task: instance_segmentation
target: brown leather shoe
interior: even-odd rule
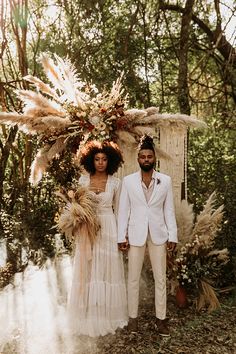
[[[161,320],[157,318],[156,320],[156,324],[158,332],[160,336],[166,337],[170,336],[169,327],[168,329],[167,319]]]
[[[138,318],[129,318],[128,326],[128,330],[131,332],[136,333],[138,330]]]

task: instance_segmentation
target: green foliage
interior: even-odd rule
[[[56,225],[55,224],[54,220],[58,207],[57,203],[53,194],[53,187],[50,181],[43,180],[37,188],[30,188],[27,194],[28,197],[27,204],[25,204],[25,197],[26,191],[23,189],[18,195],[17,201],[14,204],[14,208],[9,215],[3,208],[0,213],[1,219],[1,226],[4,231],[1,238],[5,241],[7,252],[7,261],[11,263],[15,271],[19,271],[23,270],[30,260],[31,261],[36,264],[41,264],[49,257],[53,257],[56,251],[55,244],[55,237],[56,229],[51,228]]]
[[[198,214],[209,195],[215,190],[218,197],[218,206],[224,203],[224,215],[222,227],[216,241],[216,245],[219,249],[227,247],[233,258],[226,267],[224,282],[229,284],[236,279],[235,269],[234,271],[235,263],[236,247],[235,243],[236,231],[236,190],[235,186],[236,176],[236,131],[233,126],[229,129],[225,128],[224,122],[211,118],[208,122],[209,128],[205,131],[195,131],[190,133],[189,138],[189,142],[188,159],[189,163],[188,170],[188,179],[189,201],[194,205],[195,211]]]
[[[11,24],[10,12],[2,19],[1,28],[3,34],[5,29],[6,42],[2,42],[2,65],[0,69],[0,75],[3,91],[0,98],[8,110],[22,111],[22,107],[16,99],[14,88],[23,88],[26,84],[22,80],[23,72],[19,55],[24,49],[27,63],[28,72],[45,80],[38,58],[42,52],[55,53],[63,57],[68,56],[75,65],[82,80],[94,83],[99,89],[110,87],[112,82],[124,71],[124,87],[130,97],[130,107],[159,106],[161,112],[178,112],[178,66],[181,18],[182,14],[176,11],[160,10],[161,2],[143,1],[63,0],[46,1],[37,0],[29,2],[26,17],[16,22],[25,25],[27,21],[27,42],[25,48],[20,41],[24,36],[17,38]],[[224,223],[217,240],[220,248],[228,247],[234,257],[236,249],[235,243],[236,225],[236,146],[235,128],[229,115],[235,110],[231,87],[234,77],[233,68],[228,66],[232,61],[226,62],[200,26],[192,21],[188,58],[188,71],[191,112],[202,117],[215,117],[208,119],[209,130],[203,132],[196,130],[191,131],[189,135],[188,179],[189,201],[193,203],[197,215],[211,193],[216,189],[219,199],[219,205],[224,203],[225,207]],[[1,227],[6,232],[1,234],[7,239],[8,251],[21,260],[16,268],[23,267],[22,249],[27,250],[26,263],[30,257],[34,260],[43,259],[55,253],[55,230],[51,229],[57,208],[53,193],[54,188],[59,185],[67,186],[79,172],[76,168],[71,168],[71,157],[67,150],[60,159],[53,161],[49,169],[50,177],[46,178],[35,188],[31,188],[28,184],[27,170],[34,157],[36,141],[32,139],[31,146],[22,134],[17,134],[11,146],[8,140],[10,134],[7,129],[1,136],[1,151],[0,158],[3,166],[5,149],[10,149],[7,165],[1,184],[3,195],[1,202]],[[213,5],[209,2],[196,2],[194,12],[211,30],[215,28]],[[18,16],[21,10],[17,8],[13,16],[13,21]],[[184,6],[185,1],[177,1],[176,6]],[[22,44],[21,51],[16,50]],[[226,81],[226,72],[230,74]],[[233,261],[226,267],[232,267]]]

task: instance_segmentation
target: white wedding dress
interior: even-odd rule
[[[68,304],[70,329],[73,334],[86,335],[93,337],[110,333],[114,333],[118,327],[123,328],[127,323],[127,298],[122,253],[118,251],[117,242],[117,231],[116,218],[114,212],[117,206],[120,183],[119,179],[109,175],[107,181],[105,191],[96,195],[99,201],[98,208],[98,215],[101,227],[99,231],[94,245],[92,249],[92,256],[88,263],[88,267],[81,272],[81,262],[80,257],[82,257],[80,243],[80,237],[76,237],[76,244],[73,269],[72,285]],[[90,175],[82,175],[79,181],[80,185],[89,187],[90,179]],[[85,277],[82,282],[81,277]]]

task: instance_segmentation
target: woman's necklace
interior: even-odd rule
[[[99,194],[103,192],[105,192],[107,180],[107,178],[105,178],[99,179],[95,177],[96,178],[91,178],[90,183],[91,181],[90,185],[90,189],[96,194]]]

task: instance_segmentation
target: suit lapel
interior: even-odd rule
[[[159,189],[160,185],[160,183],[157,183],[158,179],[156,178],[160,178],[158,176],[158,174],[159,173],[155,172],[155,178],[153,190],[152,194],[148,202],[149,205],[157,195],[158,196],[157,190]]]
[[[137,172],[136,179],[136,184],[135,182],[136,190],[138,194],[145,204],[147,204],[147,203],[144,193],[142,186],[141,179],[141,172]]]

